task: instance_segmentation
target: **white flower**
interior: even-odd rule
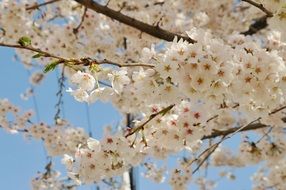
[[[84,90],[80,88],[75,90],[73,90],[70,88],[66,91],[69,92],[70,92],[72,96],[74,96],[75,99],[80,102],[85,102],[87,101],[89,96],[87,92]]]
[[[286,37],[285,33],[286,25],[285,26],[286,22],[286,7],[284,6],[280,6],[281,8],[277,10],[277,11],[272,18],[270,18],[268,22],[271,28],[276,30],[280,32],[281,32],[282,41],[283,39],[285,42]]]
[[[96,89],[91,92],[88,100],[89,103],[93,103],[97,101],[98,100],[105,102],[106,102],[112,98],[110,97],[114,94],[114,90],[113,92],[112,88],[108,87],[101,87]]]
[[[128,76],[127,75],[127,71],[123,70],[119,70],[121,71],[115,71],[111,73],[113,74],[109,73],[108,76],[108,77],[111,82],[113,88],[115,92],[119,94],[120,93],[121,93],[124,86],[125,85],[129,84],[130,82],[130,80]]]
[[[87,140],[87,144],[88,148],[96,152],[99,152],[101,149],[101,145],[99,141],[95,139],[91,138],[90,138],[88,139]]]
[[[87,73],[84,73],[80,71],[78,71],[78,72],[74,74],[71,78],[71,82],[78,85],[81,89],[89,91],[93,89],[95,85],[95,80],[93,76]]]
[[[36,72],[32,74],[30,78],[30,83],[34,85],[40,84],[40,83],[44,77],[44,74],[41,72]]]
[[[146,47],[142,49],[142,53],[140,54],[142,54],[141,59],[142,62],[147,62],[151,60],[153,56],[154,57],[156,54],[154,47],[155,48],[154,44],[153,43],[151,46],[151,49],[147,48]]]
[[[175,76],[177,68],[177,65],[176,65],[172,63],[160,63],[156,65],[156,70],[159,74],[160,72],[160,76],[165,79],[171,76]]]
[[[70,156],[66,154],[65,154],[61,161],[63,165],[64,164],[67,168],[69,171],[72,167],[73,162],[73,158]]]
[[[207,25],[210,19],[209,19],[208,15],[204,12],[199,12],[195,14],[194,17],[194,21],[197,26],[202,26]]]

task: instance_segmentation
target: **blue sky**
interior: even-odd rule
[[[21,134],[11,135],[0,129],[0,179],[1,189],[14,190],[22,190],[31,189],[30,182],[31,178],[39,171],[43,171],[47,161],[45,157],[45,153],[41,142],[30,139],[25,139]],[[20,98],[20,94],[24,92],[29,87],[28,78],[28,73],[19,62],[13,61],[14,50],[0,47],[0,63],[1,67],[0,72],[0,98],[7,98],[13,103],[21,107],[22,110],[29,109],[34,109],[34,105],[32,99],[25,101]],[[36,101],[39,109],[38,116],[40,120],[52,124],[55,111],[54,105],[56,104],[57,99],[55,95],[58,89],[57,78],[57,72],[49,73],[40,86],[35,87]],[[103,127],[107,125],[117,125],[120,121],[121,115],[109,104],[105,104],[98,102],[88,107],[93,136],[99,139],[102,135]],[[87,128],[88,124],[87,114],[87,105],[76,102],[69,94],[65,93],[64,98],[64,115],[75,126]],[[237,181],[233,182],[226,180],[222,180],[217,188],[218,189],[247,190],[251,188],[251,184],[248,176],[254,171],[254,167],[246,169],[237,171]],[[148,180],[143,179],[140,175],[142,168],[137,169],[137,179],[139,189],[151,189],[162,190],[171,189],[167,184],[156,184]],[[173,168],[178,156],[172,156],[166,161]],[[210,178],[218,179],[218,172],[215,170],[209,173]],[[55,159],[56,167],[64,172],[64,167],[59,164],[59,159]],[[90,189],[94,189],[94,187],[81,187],[80,190]],[[227,142],[238,142],[238,137],[236,140]],[[189,189],[197,189],[191,185]],[[36,117],[32,119],[36,122]]]

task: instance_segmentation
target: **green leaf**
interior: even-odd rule
[[[32,58],[39,58],[43,56],[45,56],[45,54],[41,53],[40,53],[33,55]]]
[[[160,111],[159,114],[161,114],[163,116],[167,114],[175,105],[173,104],[169,106]]]
[[[21,37],[18,41],[18,43],[22,46],[30,46],[32,42],[30,38],[26,36]]]
[[[49,73],[47,72],[53,71],[60,62],[59,60],[52,62],[46,65],[43,71],[45,73]]]
[[[100,69],[99,65],[95,64],[91,64],[89,68],[89,69],[92,73],[96,73],[100,71]]]

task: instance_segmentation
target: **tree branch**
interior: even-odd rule
[[[136,190],[137,188],[136,183],[135,168],[134,167],[130,168],[130,169],[128,173],[129,175],[130,185],[130,190]],[[133,120],[134,119],[132,114],[128,113],[127,115],[126,113],[126,125],[128,128],[132,128],[134,127],[134,123],[132,122]]]
[[[265,8],[263,5],[264,4],[253,2],[255,1],[249,0],[242,0],[240,1],[246,2],[256,7],[265,13],[267,17],[273,17],[273,13]]]
[[[154,66],[155,65],[139,63],[129,64],[124,64],[116,63],[112,61],[105,59],[101,61],[87,57],[88,58],[72,59],[65,58],[58,56],[57,56],[48,52],[46,52],[40,49],[32,47],[33,46],[24,46],[16,44],[9,44],[1,43],[0,41],[0,46],[5,47],[7,47],[19,49],[23,49],[39,53],[43,57],[47,57],[54,58],[58,60],[58,64],[72,63],[75,65],[77,65],[90,66],[94,64],[99,65],[106,64],[113,65],[119,67],[137,67],[137,66],[153,68]]]
[[[150,25],[131,17],[125,15],[119,12],[102,5],[94,1],[90,0],[75,0],[75,1],[84,6],[95,11],[113,19],[132,27],[137,29],[152,36],[168,41],[173,41],[176,35],[179,39],[181,38],[191,43],[195,43],[196,41],[188,37],[173,33],[169,31],[162,29],[159,27]]]
[[[172,109],[175,105],[176,104],[173,104],[169,106],[165,108],[164,108],[161,110],[149,116],[148,120],[146,121],[142,124],[135,128],[131,128],[133,129],[126,135],[125,136],[126,138],[141,130],[143,130],[146,124],[147,124],[156,117],[161,114],[164,115]]]
[[[267,21],[267,17],[268,19],[267,15],[265,15],[261,17],[255,20],[254,19],[254,23],[250,25],[248,30],[247,31],[241,32],[241,34],[246,35],[252,35],[265,28],[268,26]]]
[[[271,126],[259,123],[254,123],[254,121],[257,121],[259,120],[255,120],[252,122],[248,124],[249,125],[242,127],[244,128],[238,127],[230,128],[230,129],[222,131],[216,130],[211,134],[202,138],[202,140],[215,138],[221,136],[225,136],[232,133],[237,133],[237,130],[239,130],[239,132],[244,131],[246,131],[260,129],[268,127],[272,127]],[[282,106],[276,109],[275,109],[268,114],[270,116],[285,109],[286,109],[286,106]],[[286,123],[286,117],[282,117],[281,120]]]
[[[7,47],[19,49],[24,49],[39,53],[43,55],[45,57],[49,57],[65,61],[68,61],[68,59],[60,57],[44,51],[40,49],[29,46],[24,46],[16,44],[9,44],[1,43],[0,41],[0,46],[5,47]]]
[[[79,24],[76,28],[73,29],[73,33],[76,34],[80,31],[79,30],[83,23],[85,19],[87,11],[87,9],[85,6],[84,11],[84,12],[81,18],[81,20]]]
[[[265,28],[268,26],[267,22],[267,18],[272,17],[273,17],[273,13],[265,8],[262,3],[257,3],[251,0],[242,0],[240,1],[246,2],[256,7],[265,13],[266,15],[263,16],[254,20],[254,23],[250,25],[248,30],[244,32],[241,32],[241,34],[246,35],[252,35]]]
[[[57,83],[58,81],[58,84],[59,88],[56,94],[56,95],[58,98],[58,100],[55,106],[56,110],[56,112],[54,118],[55,123],[58,124],[58,120],[60,119],[61,107],[62,105],[63,107],[63,94],[64,96],[63,92],[65,87],[65,67],[63,67],[61,72],[61,76],[59,77]]]
[[[149,64],[138,63],[128,64],[122,64],[116,63],[112,61],[105,59],[101,61],[97,64],[108,64],[120,67],[132,67],[136,66],[147,67],[152,68],[156,66]]]
[[[43,6],[47,6],[46,5],[54,3],[59,1],[61,0],[52,0],[42,3],[38,4],[40,3],[37,3],[34,5],[26,8],[27,11],[31,10],[38,9]]]
[[[203,137],[202,140],[216,138],[216,137],[225,136],[229,134],[231,134],[235,132],[236,131],[242,127],[234,127],[229,129],[221,131],[220,130],[216,130],[211,134]],[[240,130],[240,132],[245,131],[255,130],[264,128],[269,127],[271,126],[259,123],[253,123],[248,125],[247,126]],[[286,118],[285,119],[286,121]]]
[[[200,154],[201,155],[190,163],[191,165],[194,161],[198,161],[200,157],[206,153],[207,153],[205,157],[202,160],[192,172],[192,174],[195,174],[200,168],[210,157],[218,147],[223,141],[225,138],[225,136],[223,136],[221,140],[217,143],[216,143],[208,148],[204,151],[202,152],[204,153]]]
[[[286,106],[282,106],[282,107],[275,109],[268,114],[268,115],[272,115],[285,109],[286,109]]]
[[[222,137],[220,141],[214,144],[202,152],[196,159],[192,160],[189,164],[190,166],[194,161],[198,161],[200,157],[204,155],[206,152],[206,155],[198,165],[195,169],[196,170],[193,170],[192,174],[195,174],[200,168],[208,159],[211,156],[221,143],[228,139],[229,139],[235,135],[236,134],[242,131],[257,121],[258,121],[262,118],[258,118],[245,125],[238,127],[232,129],[236,129],[234,130],[230,133],[225,134],[221,135]]]

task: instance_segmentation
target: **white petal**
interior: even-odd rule
[[[101,150],[101,146],[99,141],[95,139],[91,138],[87,139],[87,144],[88,148],[95,151],[95,152],[99,152]]]

